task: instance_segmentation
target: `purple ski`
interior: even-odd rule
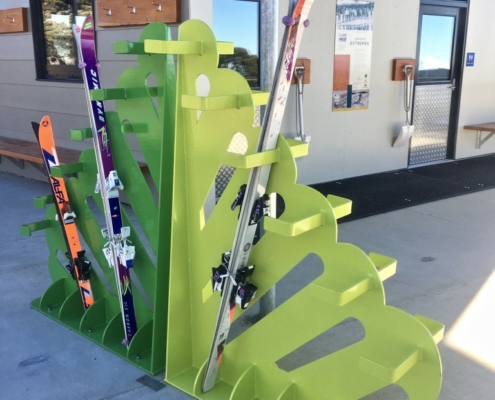
[[[137,329],[129,269],[132,267],[135,250],[133,246],[128,246],[127,242],[130,232],[130,227],[123,227],[119,197],[119,190],[124,188],[114,167],[103,101],[90,101],[90,90],[101,88],[98,70],[99,66],[96,58],[95,37],[93,18],[89,14],[81,27],[73,24],[73,30],[79,51],[80,67],[82,69],[89,114],[95,150],[98,173],[95,192],[100,192],[103,200],[106,229],[102,229],[102,233],[108,241],[103,250],[110,266],[114,269],[125,334],[123,344],[128,346]]]

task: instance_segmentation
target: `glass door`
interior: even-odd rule
[[[415,76],[415,97],[413,109],[413,115],[414,133],[411,139],[409,165],[419,164],[453,158],[457,120],[464,40],[465,22],[465,8],[442,6],[421,5],[420,12],[417,58],[417,68]]]

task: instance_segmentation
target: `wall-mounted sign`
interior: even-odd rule
[[[467,53],[466,58],[466,65],[467,67],[471,67],[474,66],[475,58],[475,53]]]
[[[341,111],[367,109],[369,104],[369,96],[371,61],[374,6],[374,1],[356,0],[337,0],[335,49],[333,91],[333,111]]]

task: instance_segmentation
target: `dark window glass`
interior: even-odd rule
[[[81,24],[86,16],[92,13],[92,0],[47,0],[41,1],[31,0],[33,35],[35,50],[35,59],[38,79],[48,79],[78,81],[82,81],[81,73],[78,67],[77,50],[71,27],[74,23]]]
[[[251,0],[213,0],[213,30],[218,41],[234,42],[234,54],[220,56],[219,65],[220,67],[233,69],[245,77],[249,84],[253,88],[259,88],[260,84],[259,71],[259,2]]]

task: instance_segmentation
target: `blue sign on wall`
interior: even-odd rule
[[[475,57],[475,53],[467,53],[466,61],[466,65],[467,67],[471,67],[474,66]]]

